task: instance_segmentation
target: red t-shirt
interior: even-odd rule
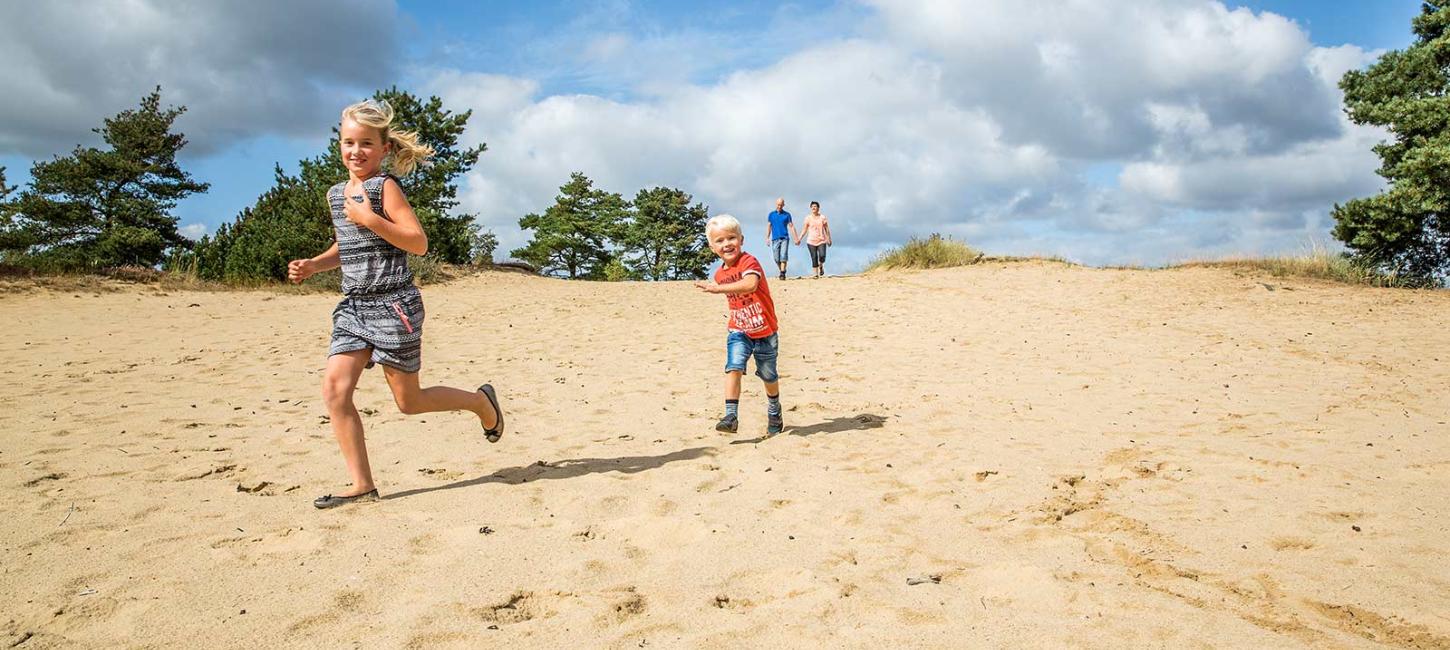
[[[778,324],[765,274],[757,258],[743,251],[733,266],[721,265],[714,274],[714,282],[721,285],[736,282],[750,273],[759,277],[757,289],[750,293],[727,295],[730,315],[727,327],[730,331],[742,332],[751,338],[764,338],[776,333]]]

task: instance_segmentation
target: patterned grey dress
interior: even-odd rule
[[[333,329],[329,355],[366,349],[372,350],[368,368],[378,363],[409,373],[418,372],[421,366],[421,336],[425,313],[420,291],[413,284],[406,253],[370,230],[352,223],[345,216],[345,201],[357,200],[344,194],[345,182],[334,186],[327,192],[341,264],[343,299],[333,311]],[[366,199],[373,212],[387,218],[382,202],[383,187],[388,175],[379,175],[362,182]]]

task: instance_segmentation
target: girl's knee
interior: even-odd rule
[[[400,412],[407,415],[412,415],[424,412],[421,402],[422,401],[420,391],[396,390],[393,393],[395,403]]]
[[[395,402],[397,407],[402,414],[409,415],[419,414],[423,412],[416,399],[411,399],[399,396],[395,396]]]
[[[345,378],[324,377],[322,388],[323,399],[326,406],[330,409],[347,407],[351,402],[354,386]]]

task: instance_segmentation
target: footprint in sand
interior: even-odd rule
[[[303,617],[293,622],[288,628],[289,633],[301,633],[317,627],[326,625],[336,622],[346,614],[356,614],[362,610],[366,600],[366,594],[360,591],[352,590],[343,590],[334,594],[332,607],[324,612]]]
[[[50,473],[34,478],[23,483],[23,487],[36,487],[48,481],[57,481],[66,478],[67,474],[60,472],[56,472],[54,473]]]
[[[474,616],[485,621],[500,624],[508,624],[519,623],[531,620],[540,615],[539,603],[532,592],[520,591],[514,593],[500,602],[472,608],[468,608],[468,612]]]
[[[170,480],[174,482],[181,482],[201,479],[211,477],[223,478],[239,470],[238,464],[208,464],[183,471]]]
[[[409,549],[411,554],[417,556],[430,554],[436,551],[440,547],[437,537],[432,533],[426,533],[409,538]]]
[[[1313,541],[1301,538],[1291,537],[1278,537],[1273,539],[1269,543],[1270,547],[1277,551],[1302,550],[1308,550],[1314,548],[1315,544]]]
[[[609,611],[601,617],[605,623],[621,624],[645,612],[647,605],[643,596],[637,592],[635,587],[630,586],[617,591],[619,595],[612,598]]]

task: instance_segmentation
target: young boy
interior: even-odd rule
[[[783,428],[776,363],[778,347],[777,321],[772,300],[763,269],[755,257],[741,250],[743,239],[740,222],[731,215],[723,214],[711,218],[706,225],[707,240],[711,250],[723,261],[710,282],[697,282],[696,286],[705,292],[726,294],[730,311],[727,327],[726,400],[725,416],[715,425],[718,431],[733,433],[738,430],[738,408],[742,376],[749,358],[754,356],[757,374],[764,383],[768,399],[768,434],[779,434]]]

